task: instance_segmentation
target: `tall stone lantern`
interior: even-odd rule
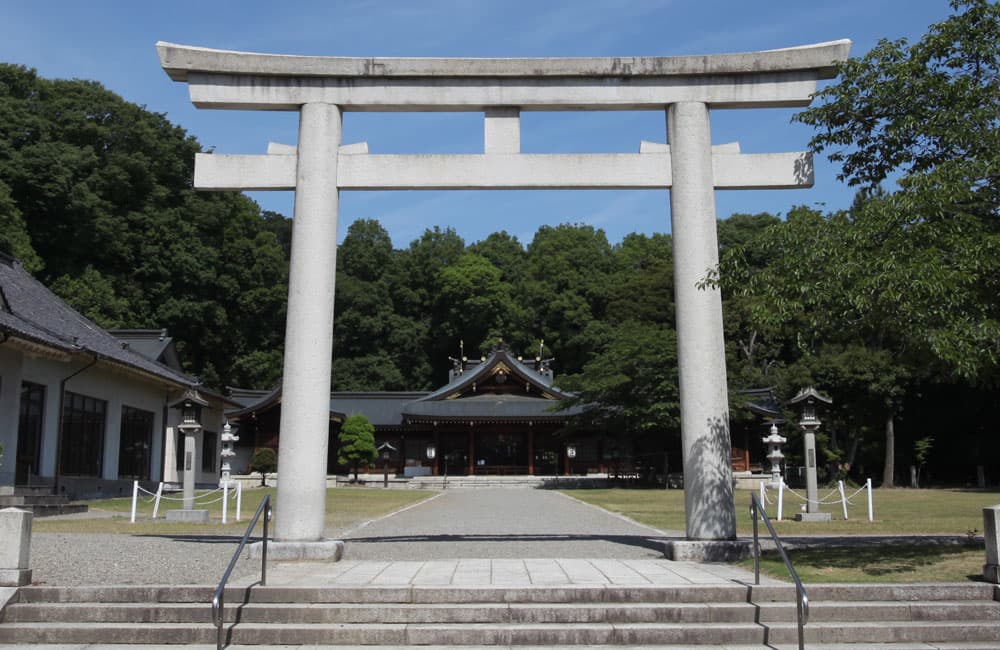
[[[209,404],[199,395],[196,389],[191,388],[185,391],[184,395],[170,406],[181,411],[181,420],[176,429],[178,434],[184,437],[182,466],[178,470],[183,472],[183,509],[168,510],[166,519],[191,522],[208,522],[208,510],[194,510],[194,500],[195,482],[198,464],[196,436],[203,429],[200,420],[202,409]]]
[[[784,458],[784,454],[781,450],[782,445],[787,442],[787,438],[780,435],[776,424],[772,423],[770,428],[769,435],[762,440],[767,446],[767,458],[771,463],[771,477],[770,486],[777,488],[782,481],[781,468],[781,463]]]
[[[220,487],[232,486],[230,458],[236,455],[234,448],[234,443],[239,441],[239,437],[234,435],[232,427],[226,420],[221,436],[221,446],[220,455],[221,461],[220,466],[221,470]]]
[[[801,405],[801,418],[799,422],[799,426],[803,433],[806,470],[807,496],[807,509],[805,513],[798,513],[795,518],[800,521],[829,521],[831,517],[830,513],[820,513],[819,508],[817,482],[817,468],[815,434],[821,423],[817,416],[817,405],[821,403],[826,404],[832,404],[832,399],[819,393],[812,387],[799,390],[798,394],[788,401],[788,405]]]

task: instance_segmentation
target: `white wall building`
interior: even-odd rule
[[[182,483],[184,470],[178,468],[176,426],[180,413],[168,407],[188,389],[197,386],[197,380],[181,371],[174,346],[165,332],[137,330],[109,332],[82,316],[27,273],[18,261],[0,254],[0,444],[4,445],[0,466],[0,494],[11,494],[20,486],[47,486],[72,498],[128,495],[135,478],[153,485],[161,481]],[[202,411],[203,431],[197,435],[196,483],[217,486],[223,410],[236,404],[215,393],[198,389],[210,406]]]

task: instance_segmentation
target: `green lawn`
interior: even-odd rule
[[[872,535],[950,535],[963,538],[982,534],[982,508],[1000,503],[1000,491],[940,489],[894,489],[873,491],[875,521],[868,522],[864,494],[852,499],[859,507],[849,507],[849,520],[843,520],[839,505],[825,506],[821,510],[833,513],[834,520],[827,523],[807,523],[788,520],[773,523],[780,537],[807,535],[832,536]],[[869,544],[789,550],[790,558],[804,583],[817,582],[949,582],[979,579],[985,554],[982,543],[971,539],[966,543]],[[683,531],[685,527],[682,490],[609,490],[567,490],[568,495],[666,531]],[[750,492],[738,491],[735,496],[738,534],[746,536],[753,533],[749,513]],[[777,553],[764,553],[761,567],[765,574],[787,579],[787,572]],[[795,510],[786,503],[786,516],[794,515]],[[742,563],[747,569],[753,566],[751,560]],[[769,514],[774,515],[774,506],[768,506]],[[767,537],[766,529],[761,525],[761,534]]]
[[[227,524],[221,524],[222,505],[220,501],[203,505],[207,501],[216,500],[221,493],[205,498],[205,491],[199,491],[195,507],[209,509],[211,524],[189,524],[165,521],[166,509],[180,508],[180,502],[162,500],[156,520],[152,518],[154,504],[147,494],[139,499],[135,524],[130,523],[131,497],[84,501],[94,514],[104,514],[109,516],[77,519],[38,518],[33,521],[33,530],[41,532],[91,532],[133,534],[204,534],[241,535],[266,493],[270,495],[274,504],[274,488],[244,489],[242,500],[242,521],[235,523],[235,500],[231,499]],[[326,523],[328,532],[343,530],[428,498],[436,493],[431,491],[387,490],[368,488],[338,488],[327,490],[327,512]]]
[[[785,521],[773,521],[775,506],[767,506],[778,534],[784,536],[816,534],[837,535],[924,534],[966,535],[971,531],[982,532],[982,508],[1000,503],[1000,491],[941,489],[876,489],[873,496],[875,521],[868,523],[864,492],[851,499],[858,506],[849,508],[849,520],[843,521],[839,504],[822,506],[822,510],[833,514],[834,520],[828,523],[803,523],[790,520],[796,511],[797,501],[785,500]],[[565,493],[578,499],[624,515],[642,523],[664,530],[681,531],[685,530],[683,490],[642,490],[608,489],[604,490],[572,490]],[[749,513],[750,491],[737,491],[735,495],[738,533],[748,536],[752,531]]]
[[[789,556],[803,584],[835,582],[960,582],[970,580],[981,581],[985,553],[981,543],[966,545],[916,544],[899,544],[891,546],[840,546],[789,550]],[[783,579],[788,579],[788,572],[777,552],[764,552],[761,561],[761,573]],[[742,562],[742,566],[752,571],[754,562],[750,559]]]

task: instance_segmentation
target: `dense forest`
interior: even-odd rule
[[[889,486],[909,476],[908,466],[928,464],[922,475],[938,482],[975,483],[979,464],[990,482],[1000,482],[998,367],[1000,356],[1000,8],[984,0],[952,3],[955,14],[931,28],[917,44],[885,40],[865,56],[842,64],[840,79],[795,119],[816,128],[812,146],[842,164],[841,179],[858,190],[851,209],[827,213],[795,206],[785,215],[735,214],[718,222],[721,267],[704,280],[722,286],[733,426],[764,434],[744,406],[743,389],[773,387],[779,402],[811,384],[834,399],[821,431],[827,478],[876,476]],[[190,185],[198,142],[164,117],[124,100],[93,81],[45,79],[17,64],[0,64],[0,251],[15,255],[37,278],[102,327],[168,328],[188,369],[208,386],[273,387],[280,377],[291,221],[236,193],[196,193]],[[478,242],[465,242],[455,231],[434,228],[399,248],[376,219],[353,221],[339,250],[332,382],[335,390],[419,390],[443,384],[451,356],[484,354],[501,339],[525,355],[553,357],[559,385],[576,392],[589,413],[577,426],[600,426],[626,438],[650,433],[679,436],[671,236],[632,234],[613,244],[600,229],[573,223],[540,227],[528,243],[500,231]],[[785,426],[795,455],[795,427]]]

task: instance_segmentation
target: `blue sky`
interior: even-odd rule
[[[197,110],[189,102],[186,85],[170,81],[160,67],[154,45],[158,40],[222,49],[310,55],[422,57],[666,56],[763,50],[850,38],[854,57],[865,53],[882,37],[914,40],[951,11],[945,0],[759,0],[755,2],[723,0],[448,0],[174,1],[166,2],[1,0],[0,5],[0,60],[34,67],[45,77],[95,79],[128,100],[165,114],[218,153],[264,153],[268,141],[295,144],[298,118],[294,113]],[[339,237],[356,218],[378,218],[400,248],[431,226],[453,227],[469,244],[503,228],[527,244],[540,224],[583,223],[604,229],[613,243],[629,232],[670,232],[667,191],[567,191],[497,192],[342,192]],[[665,120],[660,112],[606,112],[598,113],[524,114],[521,120],[523,152],[637,152],[640,140],[665,141]],[[482,152],[482,117],[478,114],[349,114],[345,115],[344,142],[368,141],[371,153]],[[713,143],[739,141],[744,152],[804,151],[812,130],[789,122],[794,110],[720,110],[712,113]],[[854,191],[835,179],[837,169],[820,156],[816,165],[817,186],[807,190],[719,191],[716,195],[718,216],[724,218],[735,212],[783,212],[800,203],[835,210],[849,205]],[[292,215],[291,192],[252,194],[264,208]]]

